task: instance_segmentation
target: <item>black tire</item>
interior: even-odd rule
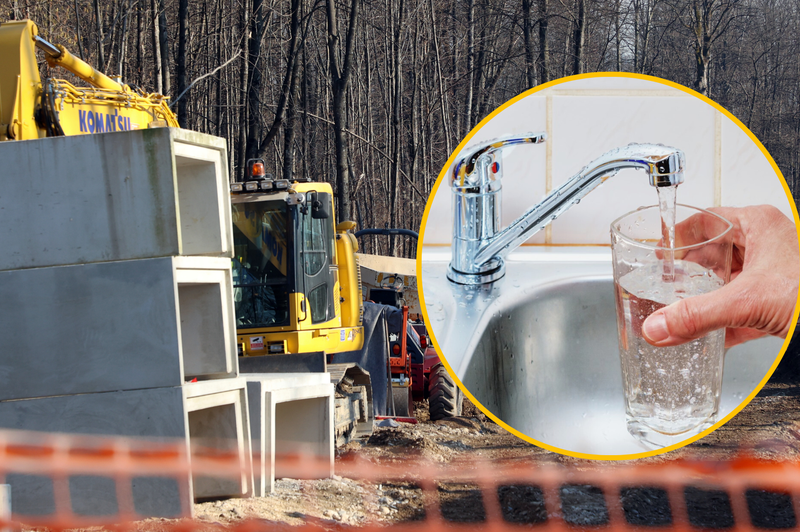
[[[431,369],[429,380],[429,409],[430,419],[434,421],[450,417],[460,416],[462,409],[462,393],[446,370],[443,365],[440,364]]]

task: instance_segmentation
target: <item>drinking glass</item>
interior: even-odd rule
[[[691,342],[676,347],[654,347],[642,336],[642,323],[655,311],[679,300],[717,290],[729,282],[732,256],[732,224],[717,214],[706,210],[678,204],[676,209],[675,226],[675,248],[665,246],[661,235],[665,233],[659,206],[644,207],[624,215],[611,223],[611,235],[619,344],[628,430],[636,438],[652,447],[661,447],[677,443],[701,432],[715,423],[720,401],[725,350],[725,330],[717,330]]]

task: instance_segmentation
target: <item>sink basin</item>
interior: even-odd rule
[[[455,375],[480,405],[509,427],[546,446],[574,454],[597,455],[632,455],[653,450],[628,434],[624,409],[610,249],[600,248],[526,248],[509,256],[505,277],[486,288],[470,288],[451,283],[446,279],[447,252],[423,252],[421,285],[433,337]],[[727,350],[719,420],[737,408],[762,381],[781,349],[784,340],[766,337]]]

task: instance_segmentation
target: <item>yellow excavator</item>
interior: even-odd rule
[[[374,415],[372,380],[369,373],[356,363],[329,363],[332,354],[361,350],[364,344],[363,307],[360,273],[356,257],[358,245],[352,232],[355,222],[335,223],[332,188],[329,183],[277,180],[266,174],[263,160],[248,160],[246,180],[231,183],[232,214],[234,243],[233,280],[241,371],[251,373],[282,371],[328,371],[336,387],[335,420],[337,445],[356,437],[371,434]]]
[[[327,371],[336,387],[335,416],[336,442],[340,445],[355,437],[371,434],[374,417],[370,374],[355,363],[330,364],[326,358],[329,354],[362,349],[364,338],[360,277],[356,259],[357,242],[351,232],[354,222],[334,223],[332,189],[328,183],[303,183],[266,179],[262,162],[247,167],[259,171],[243,182],[231,184],[235,253],[233,271],[238,340],[242,372]],[[28,140],[67,135],[95,134],[155,127],[179,127],[176,117],[167,104],[167,97],[137,89],[106,76],[59,45],[51,44],[38,35],[38,28],[31,20],[0,23],[0,141]],[[77,87],[65,79],[41,78],[35,49],[42,50],[49,67],[61,67],[88,83],[89,87]]]
[[[178,127],[177,119],[167,104],[167,98],[159,94],[150,94],[108,77],[73,55],[62,46],[52,44],[39,36],[37,26],[30,20],[3,22],[0,27],[0,141],[37,139],[47,137],[120,131],[163,126]],[[63,79],[49,78],[41,80],[35,48],[42,50],[49,67],[61,67],[88,83],[91,87],[77,87]]]

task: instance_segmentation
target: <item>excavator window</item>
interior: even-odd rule
[[[304,231],[304,251],[305,273],[309,276],[313,276],[319,273],[322,268],[326,265],[326,251],[325,247],[326,239],[325,229],[326,224],[324,219],[319,219],[311,218],[306,220]]]
[[[334,238],[333,217],[322,217],[312,209],[301,216],[300,224],[302,247],[301,251],[304,277],[303,282],[303,289],[309,304],[312,324],[322,323],[333,319],[335,312],[333,303],[335,280],[333,274]],[[330,194],[313,192],[314,202],[318,204],[316,212],[331,212],[332,199]]]
[[[284,201],[233,204],[232,208],[234,241],[233,280],[237,326],[266,327],[289,325],[289,269],[288,212]]]

